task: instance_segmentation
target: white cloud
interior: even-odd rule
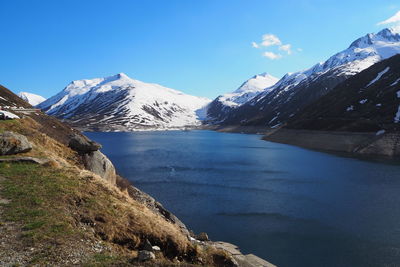
[[[279,48],[279,50],[287,52],[288,55],[291,55],[292,54],[291,45],[292,44],[288,44],[284,45],[281,45]]]
[[[262,54],[262,55],[267,58],[273,60],[279,59],[283,56],[282,55],[273,53],[274,52],[271,52],[267,51]]]
[[[383,25],[396,23],[400,22],[400,11],[398,11],[395,15],[385,20],[378,23],[377,25]]]
[[[301,48],[297,48],[298,53],[299,52],[302,52],[304,50]]]
[[[262,36],[262,40],[261,45],[266,47],[271,46],[277,45],[281,45],[282,43],[279,38],[275,35],[271,34],[265,34]]]
[[[252,47],[255,48],[259,48],[259,46],[256,42],[252,42]]]

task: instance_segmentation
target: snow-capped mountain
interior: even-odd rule
[[[200,125],[205,112],[205,107],[210,101],[209,99],[188,95],[178,91],[155,84],[146,83],[132,79],[122,73],[113,76],[88,80],[79,80],[71,82],[64,90],[40,104],[38,107],[50,114],[69,121],[74,125],[86,129],[97,129],[115,131],[127,131],[145,129],[169,129]]]
[[[267,73],[261,73],[263,74],[256,75],[246,81],[236,90],[234,92],[225,94],[218,97],[212,102],[210,104],[207,111],[208,119],[215,122],[220,121],[224,119],[224,115],[231,110],[236,108],[247,102],[263,91],[268,90],[268,88],[274,85],[279,79]]]
[[[286,128],[335,131],[375,132],[379,134],[390,131],[398,131],[400,127],[400,55],[395,56],[377,63],[365,70],[343,82],[334,88],[327,94],[308,106],[288,121]]]
[[[376,34],[369,34],[356,40],[346,49],[334,55],[324,62],[315,65],[309,69],[302,71],[287,74],[272,87],[253,98],[245,104],[229,112],[222,123],[226,125],[259,125],[272,127],[285,123],[289,118],[293,116],[300,110],[320,97],[324,95],[341,82],[380,61],[396,54],[400,53],[400,32],[395,28],[389,28],[383,30]]]
[[[17,95],[25,101],[32,105],[33,106],[35,106],[41,103],[47,99],[43,97],[42,96],[31,93],[25,92],[21,92]]]

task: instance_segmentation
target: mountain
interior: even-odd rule
[[[286,128],[315,130],[336,131],[372,132],[385,131],[395,131],[400,129],[400,55],[396,55],[374,65],[340,84],[318,100],[310,105],[291,119],[290,119]]]
[[[21,92],[17,95],[25,101],[32,105],[33,106],[35,106],[41,103],[47,99],[43,97],[42,96],[26,92]]]
[[[223,121],[225,117],[228,112],[239,107],[253,98],[257,95],[275,84],[279,79],[267,73],[261,73],[263,74],[256,75],[244,82],[238,89],[231,93],[229,93],[219,96],[209,104],[207,111],[207,117],[208,122],[217,123]]]
[[[88,80],[81,80],[73,81],[58,94],[41,103],[38,107],[50,115],[67,120],[74,125],[82,128],[109,131],[125,131],[145,129],[172,129],[200,125],[202,119],[205,115],[205,108],[210,101],[209,99],[188,95],[176,90],[170,89],[157,84],[146,83],[132,79],[122,73],[113,76]]]
[[[356,40],[346,49],[334,55],[324,62],[315,65],[309,69],[302,71],[287,74],[273,86],[252,99],[238,108],[230,111],[221,123],[223,125],[231,125],[260,126],[275,127],[284,123],[305,107],[327,93],[337,85],[352,76],[380,61],[396,54],[400,53],[400,33],[394,28],[390,28],[383,30],[376,34],[369,34]]]
[[[25,101],[23,100],[8,89],[0,85],[0,109],[9,108],[13,107],[14,108],[18,107],[27,108],[31,108],[31,105]]]

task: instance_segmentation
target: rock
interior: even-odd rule
[[[87,137],[79,135],[76,135],[72,136],[69,142],[69,147],[74,150],[81,153],[88,153],[96,151],[98,151],[102,146],[98,143],[87,138]]]
[[[153,252],[160,252],[161,250],[162,249],[158,246],[153,246],[152,248]]]
[[[146,239],[145,242],[143,249],[147,251],[153,251],[153,248],[150,242],[148,242],[150,241]]]
[[[116,185],[116,172],[115,168],[112,163],[104,154],[99,151],[91,151],[93,152],[85,153],[83,156],[83,161],[86,169],[93,172],[98,175],[100,176],[109,182],[113,185]]]
[[[32,145],[31,145],[26,137],[22,135],[16,133],[10,132],[5,132],[0,134],[0,155],[11,155],[21,153],[28,152],[32,149]]]
[[[9,162],[13,163],[24,162],[36,164],[43,165],[49,162],[49,160],[47,159],[43,159],[31,157],[17,157],[13,158],[8,158],[0,159],[0,162]]]
[[[209,241],[209,237],[208,237],[207,233],[203,232],[201,233],[196,236],[196,238],[197,240],[202,241]]]
[[[143,251],[139,251],[138,256],[138,261],[140,261],[141,262],[155,259],[155,254],[153,252],[145,250],[141,250]]]

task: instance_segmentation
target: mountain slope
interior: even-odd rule
[[[369,34],[355,41],[345,50],[336,54],[323,63],[320,63],[307,70],[285,75],[282,79],[267,91],[261,93],[242,106],[230,112],[221,124],[226,125],[253,125],[270,127],[274,127],[284,123],[302,109],[328,92],[337,85],[352,76],[380,61],[396,54],[400,53],[400,35],[396,30],[392,29],[385,29],[376,34]]]
[[[256,75],[244,82],[238,89],[233,92],[222,95],[213,100],[208,107],[207,112],[207,122],[217,123],[224,120],[227,113],[232,110],[238,107],[247,102],[263,91],[272,86],[279,80],[275,77],[266,73],[261,73],[263,74]]]
[[[33,106],[35,106],[41,103],[47,99],[43,97],[42,96],[26,92],[21,92],[17,95],[25,101],[32,105]]]
[[[165,129],[199,125],[201,124],[200,120],[204,112],[203,108],[211,101],[208,99],[187,95],[181,92],[155,84],[151,84],[132,79],[122,73],[116,75],[104,78],[98,78],[90,80],[80,80],[71,82],[63,91],[45,101],[38,106],[49,114],[64,119],[66,119],[74,125],[87,129],[118,130],[126,131],[142,129]]]
[[[315,102],[310,105],[288,122],[287,128],[300,129],[336,131],[345,131],[368,132],[385,130],[386,131],[392,131],[400,129],[399,125],[400,117],[400,55],[397,55],[376,64],[340,84],[327,94]]]

